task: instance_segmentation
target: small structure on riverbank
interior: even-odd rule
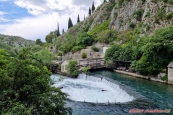
[[[117,60],[115,61],[116,69],[120,70],[124,70],[124,71],[129,69],[131,64],[131,61],[123,61]]]
[[[61,72],[63,72],[67,73],[67,66],[69,62],[70,61],[66,60],[61,64]]]
[[[173,62],[171,62],[168,66],[168,82],[173,82]]]
[[[91,68],[92,69],[105,68],[104,58],[95,58],[91,59],[82,59],[78,61],[78,67],[80,68],[90,66]]]
[[[51,71],[54,73],[58,73],[56,72],[61,71],[60,68],[60,67],[63,61],[54,61],[56,60],[52,61],[53,65],[51,69]]]

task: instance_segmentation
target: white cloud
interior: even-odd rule
[[[6,13],[6,12],[0,11],[0,16],[8,13]]]
[[[0,22],[10,22],[11,20],[5,18],[4,15],[7,14],[8,14],[8,13],[1,11],[0,12]]]
[[[0,22],[10,22],[11,20],[1,17],[0,18]]]
[[[88,14],[88,10],[89,6],[91,7],[92,3],[91,1],[91,5],[87,2],[86,6],[84,0],[82,5],[81,1],[79,1],[80,6],[78,5],[76,0],[64,0],[66,1],[58,0],[15,0],[14,4],[15,4],[20,7],[27,9],[30,14],[35,15],[32,17],[27,17],[13,20],[14,23],[12,24],[8,24],[4,25],[0,24],[0,33],[10,35],[14,35],[23,37],[27,39],[36,40],[37,38],[41,38],[43,42],[45,38],[45,37],[50,31],[54,31],[57,27],[57,21],[59,22],[60,26],[60,33],[64,27],[65,31],[67,30],[68,20],[70,16],[74,24],[76,24],[77,20],[77,15],[79,14],[81,20],[83,20],[84,15],[87,16]],[[95,0],[95,6],[97,6],[102,3],[103,0]],[[86,7],[87,10],[85,10],[85,6]],[[1,11],[0,14],[3,14]]]
[[[34,15],[38,15],[47,14],[51,13],[55,11],[62,11],[62,12],[66,10],[67,7],[70,8],[72,7],[71,2],[71,0],[66,0],[65,2],[61,0],[62,1],[58,0],[16,0],[14,3],[18,6],[24,8],[26,8],[30,14]]]
[[[0,29],[2,29],[4,30],[2,31],[3,34],[14,35],[21,36],[25,38],[34,40],[38,38],[42,38],[43,41],[46,34],[47,35],[51,30],[55,30],[56,26],[56,23],[58,19],[58,17],[56,13],[55,13],[48,15],[44,15],[32,18],[25,18],[17,20],[15,20],[16,23],[5,25],[1,28]],[[62,16],[64,17],[61,17],[61,19],[65,20],[66,16]],[[3,28],[6,28],[4,29]]]

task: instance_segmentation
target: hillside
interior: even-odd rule
[[[55,44],[57,47],[56,49],[65,53],[72,51],[76,51],[81,49],[85,47],[74,47],[77,46],[78,39],[82,33],[87,33],[92,39],[93,37],[93,43],[99,42],[106,43],[118,42],[122,43],[127,41],[127,37],[125,33],[132,31],[136,29],[138,32],[139,36],[151,35],[156,29],[166,27],[171,24],[173,23],[173,6],[171,1],[170,0],[164,1],[166,0],[158,0],[160,1],[154,0],[110,0],[109,2],[105,2],[100,6],[94,12],[91,16],[85,17],[87,18],[83,21],[77,24],[71,28],[55,40]]]
[[[173,4],[172,0],[110,0],[109,2],[105,2],[98,7],[90,16],[86,17],[84,21],[80,22],[71,28],[60,36],[56,38],[55,42],[50,46],[55,55],[64,55],[64,59],[81,59],[82,52],[86,53],[86,58],[91,58],[90,54],[98,55],[102,55],[103,46],[112,46],[106,53],[104,57],[106,62],[107,66],[109,66],[114,63],[115,60],[128,61],[132,62],[130,70],[144,74],[156,75],[160,72],[166,72],[167,65],[173,60],[172,54],[173,52],[173,45],[171,44],[173,40],[172,34],[173,28]],[[95,47],[98,51],[94,51],[91,46]]]
[[[17,36],[11,36],[0,34],[0,48],[5,49],[9,51],[14,54],[16,51],[17,53],[19,49],[23,47],[25,47],[29,45],[32,45],[36,42],[29,40],[27,40],[21,37]]]
[[[111,16],[111,21],[109,25],[110,28],[120,31],[127,31],[130,29],[137,28],[135,27],[140,27],[140,33],[143,34],[149,34],[153,33],[155,29],[161,28],[163,27],[167,27],[168,25],[173,23],[173,7],[172,3],[173,3],[171,0],[114,0],[114,2],[113,2],[115,5],[112,11]]]

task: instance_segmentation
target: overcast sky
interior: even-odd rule
[[[0,34],[13,35],[19,36],[23,37],[27,39],[36,40],[37,38],[41,38],[43,42],[44,40],[46,35],[51,31],[53,31],[57,29],[57,22],[59,22],[60,29],[60,33],[62,32],[63,27],[66,31],[67,30],[68,22],[69,17],[71,17],[74,25],[75,23],[76,25],[77,17],[78,13],[80,17],[80,20],[83,20],[84,16],[88,16],[88,8],[92,6],[92,2],[94,1],[95,7],[99,6],[103,1],[104,0],[0,0]]]

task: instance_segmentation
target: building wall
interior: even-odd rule
[[[103,53],[106,53],[106,50],[109,48],[107,47],[103,47]]]
[[[169,82],[173,82],[173,68],[168,68],[168,80]]]
[[[66,61],[62,63],[61,66],[61,72],[63,72],[67,73],[67,69],[66,68],[68,64]]]

